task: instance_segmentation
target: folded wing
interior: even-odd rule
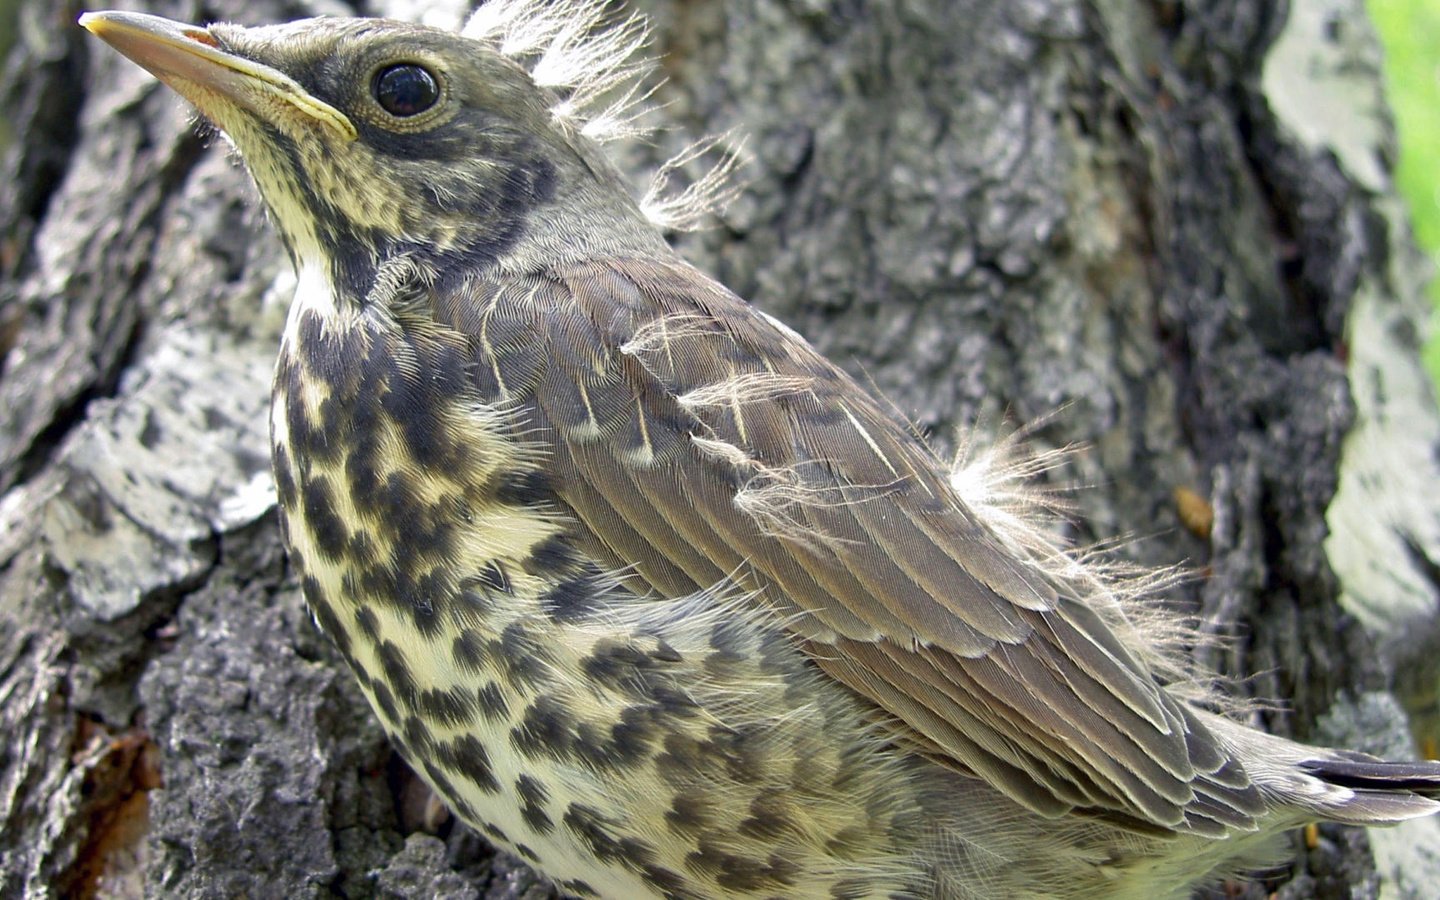
[[[941,462],[892,415],[800,338],[682,262],[622,260],[581,264],[503,288],[475,288],[451,305],[459,326],[477,337],[482,390],[523,408],[527,427],[544,436],[556,492],[582,524],[597,558],[634,572],[640,588],[675,597],[735,576],[776,612],[821,669],[891,714],[900,739],[957,768],[979,774],[1031,809],[1055,817],[1080,808],[1143,828],[1211,833],[1251,828],[1263,808],[1258,791],[1193,713],[1166,693],[1096,612],[1005,546],[953,493]]]

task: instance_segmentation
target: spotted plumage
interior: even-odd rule
[[[1241,727],[1167,685],[1185,674],[1125,596],[954,475],[890,412],[795,334],[674,256],[644,212],[667,204],[637,204],[590,137],[627,129],[627,107],[600,99],[634,73],[623,60],[642,34],[635,19],[591,35],[587,25],[607,4],[578,0],[567,4],[491,3],[461,35],[379,20],[313,20],[266,28],[190,27],[132,14],[97,14],[86,25],[184,93],[237,144],[300,272],[275,374],[271,427],[284,535],[316,621],[344,655],[396,746],[459,815],[574,894],[589,897],[1162,897],[1264,857],[1275,832],[1316,816],[1363,824],[1434,812],[1440,769],[1300,746]]]

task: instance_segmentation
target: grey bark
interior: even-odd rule
[[[638,176],[687,139],[733,127],[751,135],[750,185],[714,229],[679,240],[686,255],[865,377],[947,450],[957,423],[1037,420],[1040,446],[1083,445],[1056,480],[1082,483],[1068,530],[1080,543],[1139,534],[1117,552],[1147,564],[1190,564],[1198,575],[1174,595],[1225,641],[1205,654],[1241,693],[1278,701],[1255,716],[1278,733],[1403,756],[1435,737],[1440,585],[1440,494],[1434,490],[1440,426],[1417,364],[1423,275],[1388,178],[1393,145],[1379,92],[1375,45],[1357,0],[1184,4],[1127,0],[749,0],[721,3],[648,0],[668,81],[657,141],[622,150],[622,166]],[[19,42],[7,66],[7,109],[18,143],[5,155],[0,240],[0,727],[0,895],[547,897],[544,885],[436,811],[383,738],[337,656],[309,622],[279,546],[266,458],[266,383],[292,276],[245,179],[218,141],[196,137],[180,100],[73,26],[78,4],[21,3]],[[1440,830],[1425,823],[1386,834],[1325,826],[1285,871],[1230,888],[1234,897],[1423,896],[1439,876]],[[338,2],[152,2],[145,9],[180,19],[260,22],[347,9]]]

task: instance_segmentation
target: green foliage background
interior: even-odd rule
[[[1389,98],[1398,124],[1400,155],[1396,182],[1411,206],[1416,239],[1433,259],[1440,259],[1440,0],[1368,0],[1368,7],[1384,46]],[[1425,350],[1425,362],[1435,382],[1440,385],[1440,279],[1431,281],[1430,290],[1433,305],[1431,335]]]

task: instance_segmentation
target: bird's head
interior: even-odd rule
[[[297,266],[314,265],[326,271],[337,294],[362,300],[383,264],[402,257],[435,271],[502,265],[517,267],[564,260],[568,255],[652,251],[661,243],[597,146],[551,114],[556,97],[518,64],[482,42],[441,30],[388,20],[321,18],[263,27],[220,25],[199,28],[140,13],[88,13],[80,23],[186,97],[234,143],[259,187]]]

